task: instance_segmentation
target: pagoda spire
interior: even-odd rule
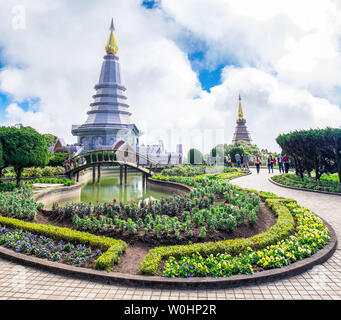
[[[249,143],[253,142],[252,141],[249,133],[246,126],[246,121],[244,118],[243,110],[242,108],[241,97],[239,93],[239,102],[238,113],[238,117],[236,122],[237,124],[234,135],[232,143],[235,144],[239,141],[245,141]]]
[[[110,31],[110,35],[105,48],[107,54],[111,54],[116,55],[118,51],[118,47],[116,43],[116,41],[114,35],[114,30],[115,30],[114,26],[113,19],[111,20]]]
[[[241,97],[239,93],[239,100],[238,115],[238,119],[240,120],[244,119],[243,111],[241,101]]]

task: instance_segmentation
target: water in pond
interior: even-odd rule
[[[83,184],[81,189],[80,194],[72,196],[57,202],[61,207],[68,202],[73,202],[96,203],[97,201],[101,203],[108,202],[112,202],[114,198],[119,202],[127,203],[132,200],[151,199],[160,199],[171,195],[164,191],[159,191],[154,187],[153,189],[149,188],[147,183],[147,189],[143,190],[142,183],[142,175],[137,173],[128,173],[127,184],[120,185],[119,174],[115,173],[103,173],[101,177],[101,182],[93,184],[91,179]],[[52,207],[52,202],[51,204],[46,207]]]

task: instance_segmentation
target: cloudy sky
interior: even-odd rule
[[[49,132],[64,138],[69,144],[77,141],[71,134],[71,124],[81,124],[85,121],[99,75],[109,30],[110,19],[114,17],[122,73],[133,118],[144,134],[140,141],[149,144],[163,138],[168,149],[175,149],[176,143],[183,142],[185,149],[194,146],[205,152],[218,143],[230,143],[235,129],[239,91],[242,97],[245,117],[254,143],[263,148],[279,151],[275,139],[278,134],[298,128],[341,127],[341,1],[323,0],[287,0],[283,1],[259,0],[168,0],[152,1],[130,0],[0,0],[0,124],[5,125],[20,123],[32,126],[42,133]]]

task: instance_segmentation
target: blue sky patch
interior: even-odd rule
[[[146,8],[147,9],[152,9],[156,7],[157,7],[158,3],[158,1],[152,0],[143,0],[142,2],[142,6]]]

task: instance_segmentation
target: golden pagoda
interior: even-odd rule
[[[241,97],[239,94],[239,97],[238,116],[236,123],[237,121],[237,124],[234,135],[232,143],[234,144],[238,141],[245,141],[251,144],[252,140],[251,141],[250,135],[247,129],[246,125],[246,121],[244,118],[243,108],[242,107]]]

